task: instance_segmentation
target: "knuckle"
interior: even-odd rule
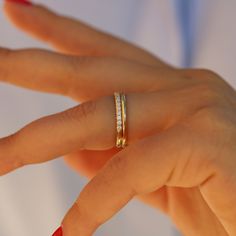
[[[206,69],[194,69],[192,70],[184,70],[183,72],[185,76],[187,75],[193,79],[192,82],[188,88],[189,89],[190,87],[190,92],[192,92],[191,96],[193,96],[199,100],[198,104],[200,108],[215,105],[222,106],[222,105],[226,106],[230,104],[234,106],[235,106],[235,92],[233,88],[224,80],[218,75],[214,72],[210,70]]]
[[[211,70],[207,69],[185,69],[183,70],[182,71],[182,76],[188,79],[190,78],[194,80],[196,82],[202,82],[216,84],[225,84],[225,83],[221,77],[218,74]]]
[[[229,87],[225,81],[213,71],[206,69],[192,69],[190,70],[183,70],[182,75],[185,77],[192,78],[192,82],[188,88],[190,88],[190,92],[193,92],[193,96],[198,98],[199,100],[199,105],[201,106],[205,106],[213,104],[217,104],[223,100],[224,95],[221,90],[229,90]]]
[[[112,173],[119,172],[125,173],[125,171],[127,168],[128,163],[127,162],[127,156],[125,155],[118,155],[109,163],[109,167]]]
[[[93,121],[95,116],[96,110],[97,105],[95,101],[90,101],[81,104],[62,113],[59,117],[61,121],[61,123],[69,123],[73,126],[78,128],[81,132],[79,143],[80,143],[80,148],[85,148],[87,144],[89,134],[90,135],[91,135],[93,127]]]
[[[92,101],[89,101],[85,103],[82,103],[79,107],[77,111],[76,109],[77,113],[78,117],[79,117],[86,121],[89,117],[94,115],[95,114],[97,105],[96,102]]]
[[[212,103],[216,103],[221,97],[220,87],[219,89],[218,87],[208,83],[204,83],[202,87],[201,88],[202,98],[207,102],[210,104]]]
[[[228,85],[218,74],[211,70],[207,69],[197,69],[199,70],[194,70],[196,71],[196,75],[200,81],[201,82],[208,84],[210,86],[217,88],[222,88],[229,87]]]
[[[198,70],[198,74],[201,78],[208,79],[218,79],[219,77],[214,71],[207,69],[198,69],[197,72]]]
[[[84,126],[86,124],[88,119],[93,116],[96,111],[96,102],[92,101],[88,101],[68,110],[62,114],[62,119],[65,120],[69,120],[67,119],[78,122],[82,122]]]
[[[198,112],[195,117],[197,119],[193,119],[198,123],[200,123],[201,127],[206,128],[206,130],[213,131],[211,132],[219,130],[225,131],[231,129],[232,125],[231,126],[230,122],[225,115],[224,110],[217,106],[212,106],[210,107],[206,107],[198,111]]]
[[[202,81],[202,82],[194,86],[195,94],[199,99],[199,102],[203,107],[208,106],[216,105],[221,103],[223,98],[222,93],[222,87],[217,84],[212,83],[207,81]]]

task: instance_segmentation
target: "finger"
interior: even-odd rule
[[[0,141],[0,147],[1,151],[0,156],[2,161],[1,165],[0,174],[8,173],[9,169],[4,169],[11,164],[11,169],[29,164],[44,162],[77,150],[108,150],[115,146],[116,133],[115,118],[115,109],[113,96],[107,96],[94,101],[89,101],[64,112],[43,118],[32,123],[13,135]],[[196,100],[189,100],[190,95],[186,93],[186,96],[182,96],[183,91],[171,92],[162,91],[157,93],[129,94],[127,99],[128,115],[128,128],[129,142],[133,142],[148,135],[156,133],[171,126],[175,123],[187,116],[191,115],[195,108],[203,105],[198,103],[199,97],[198,92],[196,95]]]
[[[189,131],[184,127],[177,127],[161,134],[146,138],[133,144],[129,147],[115,155],[101,171],[89,183],[83,190],[76,202],[70,210],[63,221],[62,225],[65,236],[70,235],[70,236],[79,235],[87,236],[92,235],[97,228],[109,219],[130,201],[133,197],[137,195],[155,191],[165,185],[170,186],[192,187],[197,186],[207,179],[214,171],[208,167],[202,168],[199,175],[199,164],[194,168],[185,169],[186,165],[192,163],[194,165],[191,153],[188,147],[181,145],[189,140]],[[187,175],[190,171],[191,175]],[[216,228],[216,233],[219,231]]]
[[[68,155],[67,154],[64,158],[66,162],[69,166],[80,174],[81,174],[90,179],[94,177],[100,169],[102,169],[105,165],[114,155],[120,151],[120,150],[116,148],[112,148],[112,149],[101,151],[96,151],[87,150],[77,151]],[[143,202],[162,211],[166,213],[168,208],[167,203],[167,194],[166,187],[162,187],[162,188],[152,193],[140,195],[136,197]]]
[[[122,57],[149,64],[163,66],[167,66],[158,59],[149,53],[122,40],[97,30],[79,21],[58,15],[42,6],[34,5],[30,7],[26,7],[6,1],[4,9],[11,21],[18,27],[36,37],[52,45],[60,50],[71,54],[88,55],[101,55]]]
[[[81,100],[89,100],[93,98],[110,94],[114,91],[142,91],[166,87],[176,86],[177,82],[182,81],[181,76],[176,76],[176,70],[160,69],[135,63],[130,61],[110,58],[95,58],[67,56],[42,50],[33,49],[13,51],[0,48],[0,80],[6,82],[32,89],[45,92],[57,93]]]

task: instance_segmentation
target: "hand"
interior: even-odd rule
[[[35,50],[12,51],[1,49],[0,56],[4,59],[0,65],[0,76],[1,80],[41,91],[60,93],[85,102],[78,106],[67,111],[35,121],[15,134],[0,140],[1,160],[0,173],[4,174],[18,167],[29,164],[43,162],[76,151],[76,155],[67,159],[78,168],[90,175],[94,175],[107,159],[106,164],[87,185],[63,221],[64,236],[90,235],[103,223],[111,217],[134,197],[138,196],[168,214],[185,235],[236,235],[235,223],[236,215],[235,202],[236,198],[235,121],[235,91],[218,76],[211,72],[203,70],[178,70],[164,64],[150,55],[128,44],[95,31],[80,23],[59,17],[44,9],[36,6],[28,8],[6,3],[6,10],[15,23],[41,38],[51,42],[68,53],[74,52],[73,44],[80,54],[82,47],[87,49],[82,54],[90,57],[67,56],[50,52]],[[114,149],[115,135],[114,107],[112,93],[121,90],[128,93],[128,120],[129,146],[120,152]],[[30,22],[37,22],[37,28],[33,28]],[[78,36],[84,36],[78,39],[74,37],[76,31]],[[119,46],[127,50],[115,50]],[[85,157],[89,157],[90,165],[87,161]],[[67,36],[64,40],[62,34]],[[87,43],[87,48],[82,45]],[[95,51],[96,57],[92,57]]]

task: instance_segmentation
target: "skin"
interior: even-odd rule
[[[78,199],[68,212],[62,222],[64,236],[90,236],[103,224],[135,197],[167,214],[184,235],[193,236],[236,235],[236,144],[236,95],[234,89],[215,73],[207,70],[186,70],[173,68],[147,52],[119,39],[96,30],[80,22],[57,15],[41,6],[23,6],[12,3],[5,3],[4,9],[7,15],[16,26],[55,47],[60,53],[51,52],[37,49],[30,49],[14,51],[4,48],[0,48],[0,80],[9,83],[40,91],[61,94],[82,102],[80,105],[63,112],[36,120],[11,136],[0,139],[0,174],[4,175],[22,166],[49,161],[63,155],[70,166],[91,179],[79,195]],[[114,147],[116,134],[115,129],[113,92],[122,90],[127,94],[128,106],[128,122],[129,146],[123,150],[118,150]]]

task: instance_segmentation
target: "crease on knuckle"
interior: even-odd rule
[[[181,72],[183,78],[190,79],[197,84],[200,82],[201,83],[207,83],[216,86],[216,85],[221,86],[226,86],[227,84],[217,73],[209,69],[182,69]]]
[[[92,127],[91,126],[92,119],[94,119],[97,108],[97,103],[94,101],[88,101],[66,111],[62,113],[61,120],[62,118],[62,122],[68,122],[76,123],[80,129],[82,129],[86,131],[86,133],[90,134],[91,132],[88,130]]]
[[[182,76],[191,80],[190,86],[187,86],[187,89],[191,92],[190,96],[194,96],[194,98],[198,100],[198,104],[199,108],[202,108],[216,106],[230,106],[235,108],[236,100],[234,97],[235,91],[226,81],[222,79],[219,75],[212,71],[207,69],[183,69],[182,72]]]
[[[66,111],[63,114],[64,117],[63,118],[72,120],[78,122],[83,123],[84,126],[84,122],[86,123],[88,118],[89,120],[91,116],[95,113],[96,109],[96,102],[92,101],[87,101],[89,102],[81,103],[81,104]]]

